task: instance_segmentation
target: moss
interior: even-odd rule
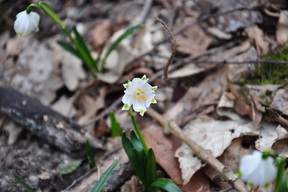
[[[256,65],[255,72],[256,77],[255,78],[252,82],[254,84],[262,85],[267,84],[279,84],[283,83],[288,76],[288,64],[284,64],[266,63],[261,63]],[[283,61],[288,61],[288,45],[286,45],[274,52],[273,52],[266,56],[260,59],[264,60]]]

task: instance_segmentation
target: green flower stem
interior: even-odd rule
[[[134,127],[137,134],[139,138],[141,143],[142,143],[146,156],[148,156],[148,148],[143,137],[141,132],[136,121],[134,114],[131,107],[130,108],[129,110],[128,110]]]
[[[27,14],[29,14],[31,11],[31,7],[41,8],[40,7],[40,6],[36,4],[30,4],[26,9]]]

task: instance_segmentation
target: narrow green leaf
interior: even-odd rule
[[[81,162],[80,160],[78,161],[72,161],[66,164],[60,165],[59,169],[58,173],[59,171],[59,174],[63,175],[72,173],[74,171],[80,166]]]
[[[60,40],[55,41],[64,49],[74,55],[81,59],[82,59],[78,51],[71,45],[70,44]]]
[[[99,62],[101,58],[104,48],[106,44],[106,41],[105,41],[96,59],[95,64],[97,66],[99,66]],[[100,71],[103,72],[104,72],[104,67],[102,64],[101,67]]]
[[[153,183],[157,178],[156,165],[155,155],[151,147],[148,151],[147,163],[146,168],[146,175],[147,185],[150,186],[152,182]]]
[[[119,158],[117,158],[113,163],[104,173],[98,181],[94,187],[91,192],[100,192],[107,180],[115,168],[119,161]]]
[[[11,173],[12,175],[18,183],[20,183],[27,191],[32,192],[36,192],[36,190],[34,189],[26,183],[20,178],[15,174],[13,173]]]
[[[121,130],[119,122],[117,121],[115,116],[114,112],[110,112],[110,116],[111,128],[111,134],[113,138],[116,137],[121,136]]]
[[[288,192],[287,183],[287,176],[285,170],[286,160],[285,158],[277,157],[276,160],[277,169],[277,173],[275,185],[274,192]]]
[[[56,13],[50,5],[42,1],[40,1],[39,4],[40,7],[45,13],[46,14],[53,20],[62,28],[64,27],[64,26],[60,19]]]
[[[145,171],[145,164],[141,163],[143,160],[139,158],[139,154],[138,153],[134,147],[132,143],[127,137],[125,132],[123,132],[122,135],[122,145],[132,165],[133,166],[136,173],[139,178],[143,183],[145,185],[146,183]]]
[[[128,29],[113,43],[112,44],[107,51],[105,56],[102,62],[102,64],[103,66],[106,62],[106,60],[110,54],[119,44],[124,39],[128,36],[132,34],[133,32],[142,27],[141,25],[137,25],[137,26],[132,27]]]
[[[82,57],[85,62],[88,66],[90,70],[95,69],[96,69],[97,72],[98,70],[97,66],[96,66],[94,61],[86,44],[82,36],[80,35],[75,26],[73,26],[73,31],[75,35],[77,43],[75,46],[76,46]]]
[[[88,161],[89,161],[89,165],[90,169],[94,168],[96,165],[93,152],[90,144],[89,140],[86,140],[85,147],[87,155]]]
[[[157,187],[165,190],[169,192],[182,192],[176,184],[175,184],[171,181],[167,179],[163,178],[159,178],[153,182],[150,186],[151,187]]]

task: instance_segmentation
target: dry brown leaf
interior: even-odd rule
[[[82,80],[86,78],[86,74],[83,69],[82,66],[82,61],[77,57],[71,54],[66,51],[61,53],[62,55],[62,62],[61,60],[62,66],[61,70],[64,83],[68,89],[68,90],[73,91],[79,86],[80,80]]]
[[[22,38],[12,38],[7,41],[6,50],[7,55],[18,56],[28,44],[29,40],[30,39]],[[8,37],[9,35],[8,33],[8,36],[4,36],[4,37]]]
[[[278,43],[283,44],[287,42],[288,40],[288,11],[286,10],[284,10],[280,12],[280,16],[278,22],[276,34],[277,41]]]
[[[101,48],[104,44],[110,37],[112,33],[112,26],[113,28],[111,21],[109,19],[105,19],[102,23],[95,26],[94,27],[91,31],[90,34],[92,41],[91,39],[93,46],[97,49],[95,50],[101,49]]]
[[[155,154],[157,163],[162,167],[176,184],[182,184],[181,173],[177,160],[174,156],[175,148],[174,150],[175,146],[179,146],[179,142],[178,142],[174,138],[174,141],[164,135],[163,130],[162,128],[153,126],[142,131],[143,135],[144,138],[148,146],[152,148]]]
[[[205,34],[200,26],[193,26],[195,27],[191,27],[183,32],[182,34],[175,37],[178,45],[179,45],[178,50],[179,51],[183,53],[188,54],[195,55],[203,53],[205,51],[212,41],[211,37],[210,37]],[[196,17],[194,18],[190,17],[186,17],[183,22],[179,22],[181,23],[175,25],[174,30],[175,31],[177,31],[186,25],[190,23],[192,23],[196,21]]]
[[[270,106],[270,108],[281,112],[282,113],[286,115],[288,115],[288,99],[286,95],[285,97],[286,91],[285,89],[279,89],[276,93],[275,97],[274,97],[272,102]]]
[[[68,98],[65,96],[61,96],[60,99],[56,100],[58,101],[56,102],[52,105],[52,109],[53,109],[59,113],[67,117],[72,117],[76,114],[76,110],[73,105],[74,98],[70,97],[72,98]]]
[[[179,188],[183,191],[181,192],[210,192],[210,182],[208,178],[204,175],[202,171],[197,171],[190,181],[185,185]]]
[[[263,33],[262,29],[260,29],[257,25],[253,25],[245,29],[245,31],[248,37],[252,39],[255,43],[256,48],[258,56],[265,55],[269,52],[271,45],[271,41],[268,36]]]

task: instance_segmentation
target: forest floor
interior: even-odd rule
[[[0,191],[15,191],[20,192],[26,190],[12,177],[12,172],[38,191],[90,191],[103,173],[118,156],[121,160],[105,186],[106,191],[140,192],[144,189],[134,172],[122,147],[120,137],[112,138],[109,112],[113,111],[123,131],[128,132],[134,128],[127,111],[122,111],[124,90],[123,84],[136,77],[148,76],[150,85],[157,86],[156,95],[157,104],[152,104],[151,108],[161,114],[160,121],[173,122],[183,129],[180,131],[205,149],[236,174],[241,158],[254,150],[264,151],[272,149],[280,156],[288,157],[288,79],[288,48],[284,45],[288,40],[288,3],[284,0],[273,1],[265,0],[158,0],[152,1],[136,0],[132,1],[126,0],[109,1],[99,0],[84,0],[44,1],[51,5],[70,31],[74,25],[83,36],[95,58],[105,44],[104,52],[126,29],[141,24],[142,28],[123,40],[107,59],[104,72],[93,75],[87,66],[78,58],[61,48],[55,41],[69,41],[61,29],[46,15],[39,9],[31,8],[41,16],[39,30],[28,37],[18,38],[13,28],[17,13],[26,9],[29,4],[39,2],[26,0],[18,1],[0,0],[0,143]],[[191,149],[173,134],[166,134],[154,113],[147,111],[143,117],[135,113],[138,122],[148,146],[153,148],[158,166],[158,174],[172,180],[185,192],[236,191],[210,164],[200,160]],[[86,156],[84,143],[88,137],[93,148],[97,167],[91,170]],[[65,174],[59,172],[61,166],[73,161],[81,161],[80,165],[73,173]],[[168,62],[177,43],[177,48],[172,63]],[[64,122],[67,129],[59,130],[57,126]],[[256,191],[272,191],[273,184],[267,189],[259,189]],[[79,128],[80,135],[70,130]],[[172,40],[169,30],[173,33],[176,41]],[[45,113],[53,118],[47,120]],[[156,18],[162,19],[166,26]],[[69,141],[70,136],[77,139]],[[56,136],[59,142],[53,142]]]

